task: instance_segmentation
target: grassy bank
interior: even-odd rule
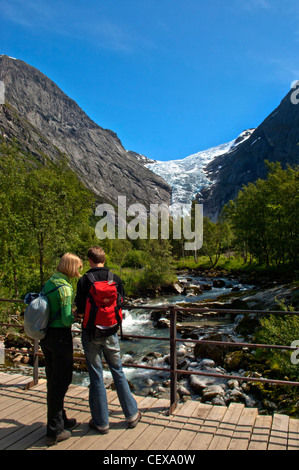
[[[244,263],[243,257],[237,256],[229,256],[222,254],[216,266],[212,269],[213,271],[224,272],[229,275],[230,274],[256,275],[258,277],[263,278],[275,278],[284,282],[293,282],[299,286],[299,266],[288,265],[268,266],[264,264],[260,264],[255,261]],[[193,257],[186,257],[179,260],[175,261],[174,266],[176,270],[198,271],[207,270],[211,270],[211,264],[209,258],[206,256],[200,256],[196,263]]]

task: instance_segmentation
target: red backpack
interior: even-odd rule
[[[108,270],[108,280],[102,281],[97,281],[92,273],[85,274],[91,283],[91,287],[87,299],[83,323],[83,327],[88,333],[90,337],[95,335],[95,331],[98,336],[109,336],[116,333],[122,322],[122,312],[121,308],[123,301],[117,289],[116,282],[113,281],[113,273]],[[104,329],[95,328],[98,325],[105,327]]]

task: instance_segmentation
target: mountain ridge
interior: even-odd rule
[[[37,69],[23,61],[3,55],[0,58],[0,79],[5,85],[5,104],[0,105],[0,131],[8,141],[16,140],[23,151],[30,153],[44,164],[47,157],[54,161],[64,156],[68,158],[70,167],[90,190],[101,200],[117,204],[118,196],[126,196],[129,203],[139,202],[148,207],[149,203],[169,203],[171,190],[167,183],[142,165],[126,151],[116,133],[110,130],[104,129],[93,121],[79,106],[76,102],[69,97],[49,78]]]
[[[245,131],[234,141],[203,151],[180,160],[150,163],[146,165],[166,180],[173,187],[172,202],[185,203],[191,204],[191,199],[195,198],[203,204],[203,213],[213,221],[217,221],[225,204],[235,199],[241,189],[248,184],[267,177],[268,169],[265,162],[280,162],[284,169],[288,165],[294,166],[299,163],[299,100],[294,98],[299,94],[298,90],[291,89],[278,106],[257,128]],[[199,161],[193,161],[193,170],[195,174],[188,177],[187,164],[192,158]],[[200,167],[200,172],[196,174],[196,167]],[[299,88],[299,81],[295,86]],[[205,157],[210,153],[210,158]],[[175,182],[175,177],[180,180]],[[198,182],[193,178],[198,178]]]
[[[266,162],[280,162],[283,169],[289,165],[293,166],[299,164],[299,104],[291,98],[295,90],[291,89],[278,105],[254,131],[246,141],[242,142],[226,156],[219,156],[209,163],[206,168],[207,174],[213,183],[202,191],[204,214],[208,216],[213,220],[217,220],[224,205],[235,198],[242,187],[261,179],[266,179],[268,172]],[[215,170],[220,166],[219,172]]]

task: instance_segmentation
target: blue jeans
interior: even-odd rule
[[[89,402],[92,419],[95,425],[106,430],[109,426],[109,416],[106,389],[104,384],[102,363],[101,356],[102,352],[111,372],[115,385],[119,400],[121,406],[127,422],[133,421],[137,416],[138,411],[136,401],[132,394],[122,368],[119,342],[117,334],[107,337],[100,337],[89,339],[88,335],[83,329],[82,336],[82,343],[86,358],[90,379]]]

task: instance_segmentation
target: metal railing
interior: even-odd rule
[[[284,345],[275,345],[219,341],[205,340],[185,339],[177,337],[177,316],[178,312],[182,313],[207,314],[212,313],[223,315],[250,315],[254,314],[259,315],[277,315],[281,316],[290,315],[299,315],[299,311],[293,311],[289,312],[283,311],[240,310],[232,309],[216,309],[182,307],[174,305],[161,306],[137,305],[125,305],[123,310],[143,310],[169,312],[170,325],[169,326],[169,337],[148,336],[128,334],[123,334],[123,339],[143,339],[163,341],[168,341],[170,344],[170,360],[169,368],[131,363],[123,363],[124,367],[144,369],[168,372],[170,375],[170,408],[169,412],[172,413],[177,405],[177,381],[179,375],[199,375],[208,377],[234,379],[241,381],[266,383],[273,385],[299,386],[299,382],[261,378],[227,374],[223,374],[193,370],[185,370],[177,368],[177,343],[181,342],[186,343],[212,345],[222,347],[231,346],[235,348],[270,349],[296,351],[296,347]],[[29,387],[38,383],[38,357],[44,354],[38,350],[38,341],[34,340],[33,350],[25,353],[33,355],[33,381],[26,386]],[[16,328],[24,328],[20,325],[7,323],[0,323],[0,326],[12,326]],[[21,350],[5,348],[6,352],[25,352]],[[15,300],[0,299],[0,301],[24,303],[20,300]],[[85,358],[74,357],[74,361],[85,361]],[[200,316],[197,321],[200,322]]]

